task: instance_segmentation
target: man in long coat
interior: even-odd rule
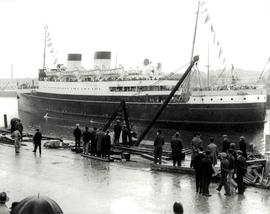
[[[34,148],[33,152],[37,152],[36,151],[39,146],[39,153],[41,156],[41,145],[42,135],[40,131],[38,130],[40,129],[36,129],[36,133],[35,133],[33,138]]]
[[[79,124],[76,124],[76,127],[73,132],[73,136],[75,137],[75,149],[79,149],[80,148],[80,144],[82,133],[80,127],[79,129]]]
[[[20,145],[21,147],[20,143],[21,135],[19,131],[17,130],[15,130],[12,134],[11,136],[14,140],[15,152],[18,154],[20,151]]]
[[[101,157],[102,153],[102,146],[104,145],[103,140],[104,142],[104,133],[101,128],[100,128],[96,135],[97,137],[97,145],[96,150],[98,158],[99,157]]]
[[[154,141],[154,164],[156,164],[158,160],[160,165],[162,161],[162,159],[161,161],[162,157],[162,147],[164,144],[165,143],[164,138],[161,134],[161,130],[159,130],[158,129],[157,134]]]
[[[199,147],[198,152],[199,153],[195,156],[194,160],[193,167],[195,170],[196,189],[196,192],[202,193],[202,172],[200,167],[201,161],[201,160],[206,157],[205,156],[203,152],[203,147]]]
[[[191,169],[193,166],[193,162],[196,154],[197,155],[198,153],[198,148],[203,146],[203,143],[201,139],[200,134],[198,131],[196,134],[195,132],[193,139],[191,141],[192,153],[190,165]]]
[[[214,138],[212,136],[210,139],[210,142],[207,147],[208,150],[211,151],[211,156],[213,165],[215,166],[217,163],[217,152],[218,154],[217,150],[217,146],[214,142]]]
[[[181,166],[182,149],[183,148],[182,144],[182,140],[180,136],[180,133],[178,132],[177,131],[173,137],[172,136],[171,142],[172,156],[173,162],[173,166],[177,165],[176,164],[176,162],[178,166]]]
[[[202,174],[202,195],[209,197],[212,196],[209,193],[209,183],[210,185],[212,175],[214,172],[212,165],[211,156],[210,157],[211,152],[208,150],[206,151],[206,155],[201,161],[200,166]]]
[[[114,127],[114,144],[119,144],[119,140],[122,129],[122,127],[120,123],[120,120],[117,120],[117,123]]]
[[[95,156],[96,154],[97,140],[97,129],[98,128],[94,127],[91,140],[91,155]]]
[[[111,138],[109,134],[109,133],[108,129],[104,137],[104,157],[110,159],[110,154],[111,142]]]
[[[243,152],[240,150],[238,150],[237,153],[236,171],[236,180],[238,187],[238,194],[243,194],[245,190],[243,179],[247,171],[246,160],[247,159],[243,156]]]
[[[242,136],[240,138],[239,144],[239,148],[242,152],[243,157],[246,159],[247,159],[247,154],[246,150],[247,146],[245,141],[245,137],[243,136]]]
[[[225,134],[224,136],[223,134],[222,148],[222,152],[225,152],[225,154],[230,147],[230,141],[228,137],[229,136]]]
[[[83,136],[83,152],[84,154],[88,154],[89,140],[90,142],[91,137],[91,133],[89,132],[89,128],[86,126],[82,136]]]

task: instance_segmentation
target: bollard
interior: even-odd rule
[[[270,135],[266,135],[265,144],[265,156],[266,160],[265,173],[266,176],[270,176]]]
[[[7,116],[8,115],[4,114],[4,127],[7,128],[8,127],[7,122]]]

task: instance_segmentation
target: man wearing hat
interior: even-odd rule
[[[230,189],[227,178],[229,171],[229,164],[230,164],[228,159],[227,158],[227,154],[222,152],[219,156],[220,156],[221,162],[220,164],[221,176],[219,185],[216,190],[221,191],[223,185],[225,190],[225,195],[228,196],[232,195],[230,193]]]
[[[242,152],[243,157],[247,159],[247,155],[246,148],[247,146],[245,141],[245,137],[243,136],[241,136],[240,139],[239,143],[239,147]]]
[[[10,214],[10,210],[8,208],[5,203],[8,201],[9,201],[9,197],[7,196],[6,192],[1,192],[0,195],[0,213],[3,214]]]
[[[114,127],[114,144],[119,144],[119,140],[122,129],[122,127],[120,123],[120,120],[117,120],[117,122],[115,126]]]
[[[177,131],[173,137],[172,136],[171,142],[172,156],[173,162],[173,166],[177,165],[176,164],[176,162],[178,166],[181,166],[182,149],[183,146],[182,145],[182,140],[180,136],[180,133],[178,132]]]
[[[41,145],[42,135],[38,128],[37,128],[33,138],[34,148],[33,152],[37,152],[36,151],[39,146],[39,153],[41,156]]]
[[[202,176],[202,195],[209,197],[212,195],[210,194],[209,193],[209,185],[211,181],[212,174],[214,174],[215,173],[213,169],[211,158],[211,151],[207,150],[206,150],[205,154],[207,155],[203,158],[202,159],[200,165]]]
[[[225,152],[225,154],[230,147],[230,142],[228,138],[228,135],[224,134],[223,137],[222,148],[222,152]]]
[[[243,179],[243,178],[247,171],[246,160],[244,156],[243,158],[243,152],[241,150],[237,150],[237,154],[236,171],[236,176],[237,176],[236,180],[238,187],[238,194],[243,194],[245,190]]]
[[[79,124],[76,124],[76,127],[73,132],[73,136],[75,137],[75,148],[76,150],[80,148],[80,144],[82,133],[80,127],[79,129]]]

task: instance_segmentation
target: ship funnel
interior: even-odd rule
[[[106,69],[110,69],[111,61],[111,52],[103,51],[97,51],[96,53],[95,51],[94,58],[94,69],[102,69],[102,70]]]
[[[67,65],[67,70],[77,70],[81,69],[81,61],[82,55],[80,54],[68,54]]]

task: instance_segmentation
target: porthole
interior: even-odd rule
[[[211,98],[211,101],[213,101],[213,98]]]
[[[230,99],[233,100],[233,98]]]
[[[221,101],[224,99],[220,98]]]
[[[242,98],[245,100],[246,100],[246,98]]]

